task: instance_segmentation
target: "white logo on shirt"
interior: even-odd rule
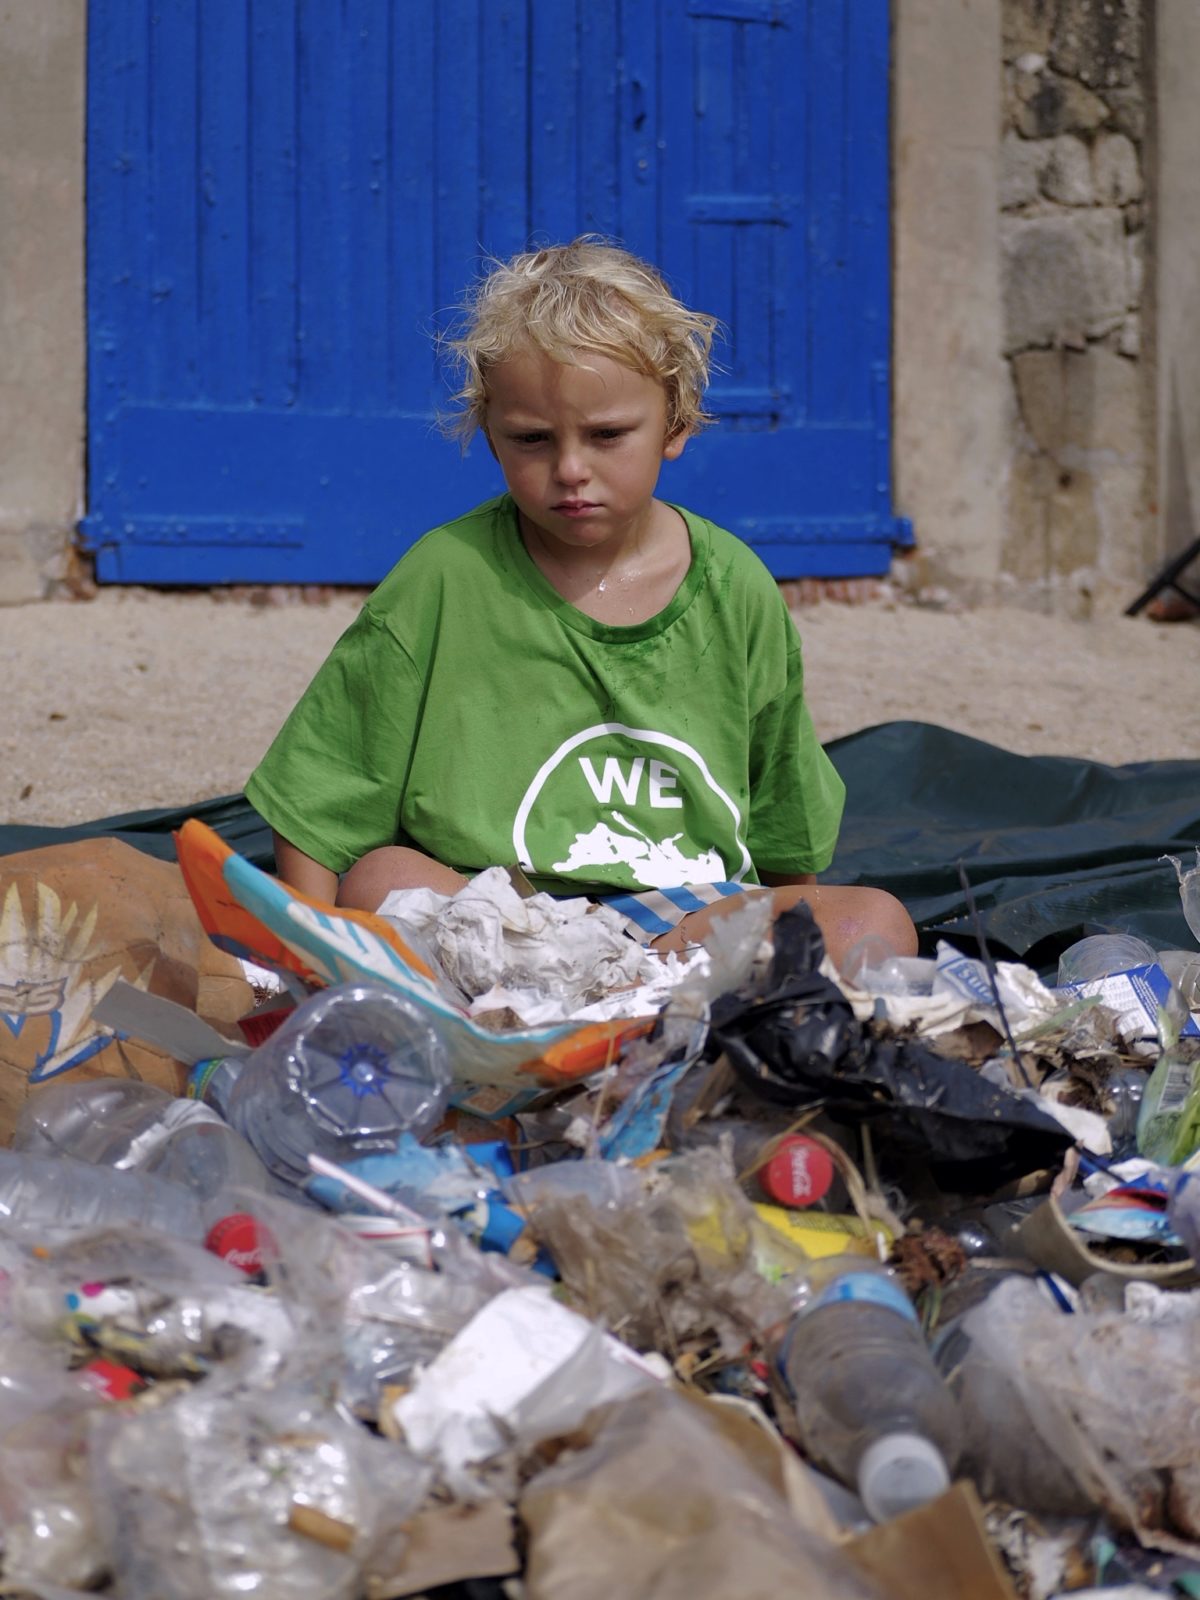
[[[668,734],[615,723],[593,725],[568,739],[542,764],[525,794],[514,821],[513,842],[518,861],[525,870],[595,877],[588,869],[625,866],[631,882],[660,889],[692,882],[740,881],[752,864],[741,834],[741,813],[734,802],[715,780],[703,757],[691,746]],[[527,839],[531,815],[549,780],[571,764],[569,758],[586,743],[616,738],[673,754],[673,763],[649,755],[577,754],[576,765],[595,804],[590,817],[579,817],[577,830],[566,820],[559,822],[560,843],[550,852],[561,856],[548,868],[544,862],[535,867]],[[647,812],[684,811],[686,793],[707,790],[730,815],[721,832],[727,832],[733,859],[724,859],[720,851],[692,840],[678,827],[658,838],[647,822]],[[640,823],[619,807],[637,807],[645,789],[645,800]]]

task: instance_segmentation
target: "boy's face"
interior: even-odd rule
[[[540,352],[526,351],[514,355],[491,370],[485,432],[513,498],[524,517],[554,546],[583,550],[623,544],[649,529],[654,492],[663,460],[679,457],[687,435],[666,438],[666,393],[661,383],[601,355],[585,352],[586,367],[558,363]]]

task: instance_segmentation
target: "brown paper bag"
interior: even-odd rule
[[[148,1045],[122,1038],[91,1020],[94,1006],[118,978],[195,1010],[214,1025],[228,1024],[253,1006],[253,995],[239,962],[213,946],[202,928],[177,866],[148,856],[121,841],[96,838],[0,857],[0,1141],[7,1142],[22,1103],[38,1084],[69,1074],[75,1077],[125,1076],[146,1080],[177,1094],[184,1088],[189,1063],[179,1063]]]

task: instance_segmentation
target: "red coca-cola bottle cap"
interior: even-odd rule
[[[770,1159],[757,1172],[758,1183],[767,1198],[784,1207],[801,1208],[818,1203],[829,1191],[835,1172],[833,1160],[827,1150],[815,1141],[801,1134],[788,1135],[779,1145]]]
[[[211,1227],[205,1241],[206,1248],[250,1276],[256,1276],[262,1273],[268,1261],[274,1257],[273,1243],[268,1232],[262,1228],[254,1217],[246,1213],[232,1213],[220,1219]]]

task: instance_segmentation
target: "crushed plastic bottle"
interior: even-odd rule
[[[275,1177],[300,1189],[309,1177],[308,1157],[313,1153],[339,1163],[394,1148],[401,1133],[427,1134],[445,1111],[451,1079],[446,1050],[422,1010],[401,994],[377,985],[337,985],[310,998],[259,1048],[243,1059],[227,1101],[230,1124],[245,1136]]]
[[[961,1449],[961,1429],[954,1401],[934,1366],[912,1305],[900,1284],[883,1268],[865,1259],[838,1257],[812,1265],[808,1298],[786,1331],[776,1356],[792,1402],[801,1442],[808,1454],[857,1492],[871,1517],[880,1522],[930,1501],[946,1489]]]

